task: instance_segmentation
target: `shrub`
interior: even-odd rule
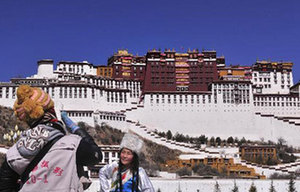
[[[199,164],[198,164],[192,167],[192,171],[193,170],[195,174],[205,176],[205,175],[220,176],[220,174],[217,169],[212,168],[208,165],[205,165],[201,163]]]
[[[253,182],[250,187],[249,192],[257,192],[257,189],[255,185],[254,184]]]
[[[220,187],[217,181],[216,180],[214,192],[221,192]]]
[[[192,174],[191,170],[186,167],[184,167],[175,172],[180,176],[190,176]]]
[[[288,192],[296,192],[295,183],[294,179],[294,175],[290,175],[290,178],[288,186]]]
[[[232,190],[232,192],[238,192],[239,190],[237,186],[235,180],[234,182],[234,186]]]
[[[273,180],[272,179],[270,187],[269,192],[276,192],[275,188],[273,184]]]
[[[274,174],[270,175],[270,179],[290,179],[290,176],[286,174],[272,173]]]

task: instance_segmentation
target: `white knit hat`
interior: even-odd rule
[[[121,150],[123,148],[131,149],[130,150],[134,152],[138,155],[139,155],[142,149],[143,145],[143,140],[141,140],[138,136],[131,133],[126,133],[123,138],[120,145]]]

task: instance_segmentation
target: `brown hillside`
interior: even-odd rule
[[[16,124],[17,126],[18,124],[19,130],[24,130],[28,128],[29,128],[27,124],[21,121],[17,120],[17,119],[14,115],[12,108],[4,107],[5,106],[0,106],[0,144],[2,144],[10,146],[14,143],[12,142],[4,141],[3,136],[6,133],[10,132],[10,130],[14,130]]]
[[[166,160],[171,160],[176,158],[179,156],[180,152],[175,150],[172,150],[164,146],[160,145],[157,144],[148,140],[144,139],[145,146],[143,151],[140,156],[140,160],[141,166],[147,170],[149,174],[154,175],[156,170],[160,170],[164,169],[163,164],[165,164]],[[119,145],[124,134],[124,133],[117,129],[115,129],[103,123],[99,126],[98,124],[95,128],[87,125],[81,122],[80,121],[79,126],[82,128],[86,129],[89,133],[95,140],[98,145]]]

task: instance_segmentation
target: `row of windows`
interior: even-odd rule
[[[170,77],[166,77],[158,78],[152,77],[151,79],[151,83],[154,84],[159,84],[159,83],[163,84],[168,83],[181,82],[183,82],[177,79],[176,81],[174,78]],[[190,78],[192,79],[186,78],[181,78],[185,80],[183,81],[186,82],[197,84],[206,84],[211,83],[213,78],[200,79]]]
[[[87,98],[87,88],[78,87],[80,88],[74,87],[60,87],[59,90],[59,98]],[[8,89],[10,88],[5,88],[1,87],[0,90],[0,98],[9,98],[9,93],[11,89],[12,91],[12,99],[15,99],[16,95],[16,89],[15,87]],[[53,88],[45,87],[44,86],[43,90],[51,96],[51,98],[55,98],[55,93]],[[95,89],[91,89],[92,91],[92,97],[94,100],[95,96]],[[99,90],[100,95],[102,96],[103,94],[103,90]]]
[[[76,73],[80,72],[83,73],[83,69],[79,70],[77,67],[77,70],[74,69],[74,73],[78,72]],[[60,71],[67,71],[65,67],[61,68],[57,69]],[[73,72],[73,70],[71,67],[70,69],[69,67],[68,72]]]
[[[177,74],[173,73],[176,71],[167,72],[161,71],[162,72],[152,71],[151,74],[152,78],[154,76],[158,77],[163,76],[171,76],[173,77]]]
[[[300,104],[298,101],[298,103],[294,102],[254,102],[254,106],[283,106],[281,107],[286,106],[298,106],[299,108]]]
[[[134,72],[133,75],[135,77],[137,77],[137,73]],[[120,72],[116,72],[116,76],[120,75],[119,74],[119,73]],[[141,77],[142,76],[142,72],[140,72],[139,77]],[[124,74],[122,73],[120,73],[120,74]],[[129,76],[130,76],[130,75],[129,74]]]
[[[118,88],[126,88],[131,89],[133,86],[134,90],[136,87],[140,88],[140,84],[139,82],[123,81],[117,81],[104,79],[100,79],[86,78],[87,79],[83,79],[92,84],[99,86],[109,87]],[[68,77],[65,75],[64,74],[65,79],[64,80],[74,79],[74,77]],[[62,77],[61,75],[60,78]],[[76,79],[79,80],[81,79]]]
[[[121,103],[125,102],[123,103],[127,103],[127,97],[126,93],[120,92],[107,92],[107,102],[112,102]],[[130,98],[132,95],[132,93],[130,93]],[[135,94],[134,95],[135,97]]]
[[[244,155],[244,158],[247,158],[245,159],[250,158],[256,158],[257,156],[261,156],[267,158],[268,157],[269,158],[274,156],[274,154],[273,153],[269,153],[261,152],[259,153],[248,153]]]
[[[77,88],[76,87],[74,88],[60,87],[59,90],[59,98],[74,98],[72,97],[77,98],[77,97],[80,98],[87,98],[87,89],[86,87],[82,88],[81,87]]]
[[[191,65],[197,65],[201,64],[208,65],[210,66],[214,64],[216,62],[198,62],[188,61],[184,60],[183,62],[186,64]],[[166,64],[167,65],[173,66],[180,61],[178,60],[174,61],[169,61],[171,62],[167,61]],[[162,62],[151,62],[150,64],[151,66],[156,65],[158,65],[165,66],[161,64],[165,64]]]
[[[68,116],[71,117],[92,117],[92,112],[68,112]]]
[[[254,97],[254,101],[257,101],[255,100],[260,101],[260,100],[263,101],[273,101],[271,100],[276,101],[274,100],[281,101],[279,100],[284,101],[297,101],[300,99],[296,97]]]
[[[143,71],[143,68],[145,67],[139,67],[139,70],[142,71]],[[137,70],[137,67],[130,67],[134,69],[132,70]],[[118,70],[119,68],[119,66],[116,66],[115,69]]]
[[[153,86],[158,86],[166,84],[169,85],[174,85],[175,83],[175,81],[171,80],[162,82],[156,81],[152,81],[151,84]]]
[[[258,152],[263,152],[261,151],[266,152],[275,152],[275,148],[272,149],[268,148],[262,148],[256,149],[258,148],[254,149],[244,149],[245,152],[253,152],[251,153]]]
[[[206,102],[211,103],[212,101],[211,95],[204,96],[200,97],[200,95],[195,95],[197,96],[192,95],[191,94],[189,98],[186,94],[184,97],[181,94],[177,99],[177,95],[173,95],[173,97],[170,96],[172,95],[168,95],[166,98],[165,95],[160,95],[162,96],[161,99],[159,95],[156,95],[155,99],[153,96],[153,95],[150,95],[150,103],[153,103],[154,101],[157,103],[164,103],[166,102],[170,104],[173,101],[174,104],[178,103],[181,104],[185,103],[186,104],[190,103],[192,104],[196,103],[198,104],[202,103],[205,104]],[[215,96],[214,99],[214,103],[217,103],[217,100]]]
[[[206,71],[214,71],[213,67],[211,66],[186,66],[183,68],[187,69],[192,72],[202,72],[204,73]],[[166,66],[162,65],[160,66],[151,66],[151,71],[158,71],[160,68],[160,71],[171,72],[175,72],[175,68],[176,70],[181,67],[171,66]]]
[[[100,79],[86,79],[93,84],[98,86],[113,87],[115,86],[117,88],[126,88],[131,89],[131,88],[135,89],[136,88],[140,88],[140,84],[139,82],[123,81],[116,81]]]
[[[109,157],[109,153],[111,153],[112,158],[113,157],[117,157],[118,156],[118,152],[107,152],[103,152],[103,156],[106,158],[107,158]]]
[[[232,99],[233,98],[229,99],[228,98],[226,99],[227,98],[223,99],[223,103],[239,104],[243,103],[244,104],[249,104],[250,102],[250,100],[248,99],[242,99],[238,98]]]
[[[112,115],[114,116],[110,115],[101,115],[99,116],[100,120],[110,120],[121,121],[125,121],[125,117],[123,116],[116,116]]]
[[[265,81],[263,82],[270,82],[270,78],[260,78],[259,77],[259,82]],[[254,78],[254,81],[257,82],[258,80],[257,78]]]
[[[215,84],[215,88],[224,88],[222,89],[229,88],[237,88],[241,89],[245,88],[243,89],[247,89],[251,86],[248,84],[236,84],[233,83],[229,84]]]
[[[257,72],[252,73],[254,74],[254,77],[257,77],[258,75],[257,74],[259,74],[259,76],[261,76],[266,77],[266,76],[269,77],[270,75],[270,73],[262,72],[257,73]],[[281,78],[284,78],[284,74],[286,73],[279,73],[281,74]],[[287,78],[291,77],[290,76],[290,73],[287,73]],[[276,72],[273,73],[275,78],[275,75],[277,78],[277,73]]]
[[[225,94],[223,93],[230,94],[228,93],[235,94],[246,94],[248,97],[250,92],[247,88],[247,90],[243,90],[237,89],[238,90],[228,89],[222,89],[224,90],[219,89],[218,92],[219,93],[223,92],[221,93]],[[213,91],[216,92],[216,89]]]
[[[228,99],[232,98],[236,98],[235,99],[237,98],[244,99],[246,98],[249,99],[249,95],[241,94],[235,94],[231,93],[230,95],[227,91],[226,95],[224,92],[223,95],[223,99],[230,98]]]
[[[34,84],[37,85],[35,84],[40,85],[45,85],[48,83],[46,81],[42,80],[19,80],[15,82],[18,84]],[[54,80],[49,80],[49,82],[56,81]]]
[[[266,82],[270,82],[270,78],[263,78],[268,80],[261,81],[263,80],[262,79],[262,78],[259,78],[259,82]],[[286,82],[283,80],[282,79],[281,84],[284,84]],[[291,81],[289,80],[288,79],[287,84],[290,84]],[[275,79],[274,81],[276,85],[278,81]],[[254,81],[257,82],[257,80],[258,79],[254,78]]]
[[[0,87],[0,98],[9,98],[9,94],[10,90],[9,87],[4,88]],[[16,89],[14,86],[12,89],[12,98],[15,99],[16,95]]]

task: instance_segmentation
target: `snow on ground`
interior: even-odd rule
[[[300,153],[293,153],[293,155],[299,158],[300,158]]]
[[[222,179],[216,180],[212,179],[189,179],[171,180],[155,178],[151,178],[152,183],[156,192],[159,188],[163,192],[178,192],[180,188],[181,192],[207,192],[214,191],[214,188],[217,181],[219,185],[222,192],[231,192],[233,188],[234,184],[234,180],[230,179]],[[241,192],[249,191],[249,189],[252,183],[257,187],[257,192],[268,192],[271,184],[271,180],[256,180],[236,179],[236,184]],[[288,190],[288,184],[289,180],[273,180],[273,184],[277,192],[283,192]],[[94,179],[92,184],[88,190],[85,190],[89,192],[94,192],[99,191],[99,181],[96,179]],[[300,180],[295,180],[295,186],[297,191],[300,191]]]

